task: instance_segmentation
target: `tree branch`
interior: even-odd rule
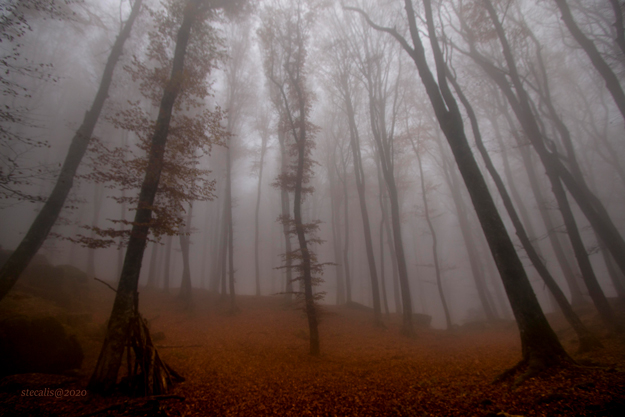
[[[379,31],[388,33],[393,36],[408,53],[413,57],[414,50],[408,43],[405,38],[400,35],[395,28],[390,28],[381,26],[372,21],[366,12],[359,8],[347,6],[343,6],[343,10],[354,11],[360,14],[372,28]]]

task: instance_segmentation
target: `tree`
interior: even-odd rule
[[[422,194],[423,208],[425,217],[430,233],[432,236],[432,254],[434,265],[437,288],[440,296],[445,316],[447,330],[452,330],[452,324],[450,312],[447,303],[442,284],[441,267],[438,254],[438,241],[435,227],[431,218],[427,195],[428,186],[426,188],[422,159],[422,155],[426,150],[423,142],[419,142],[419,147],[410,133],[408,133],[411,144],[417,158],[420,177],[420,182]]]
[[[102,75],[100,86],[89,111],[86,112],[82,123],[72,140],[71,144],[53,190],[20,244],[0,270],[0,300],[2,300],[17,281],[20,275],[28,265],[44,242],[65,204],[66,199],[72,187],[74,178],[77,170],[90,142],[94,130],[107,97],[110,86],[112,82],[114,69],[123,51],[124,44],[130,35],[131,30],[142,5],[142,0],[136,0],[128,19],[124,25],[113,46]]]
[[[528,94],[524,87],[506,34],[495,9],[490,0],[483,0],[482,4],[494,28],[496,36],[501,45],[513,87],[508,83],[506,76],[476,50],[475,38],[469,34],[471,51],[470,55],[498,85],[504,93],[543,164],[564,221],[582,276],[591,296],[603,320],[610,326],[618,331],[620,327],[616,322],[615,316],[600,287],[596,278],[564,188],[564,182],[584,213],[600,235],[610,239],[615,244],[610,248],[618,253],[620,244],[625,242],[612,223],[601,203],[589,189],[581,177],[577,177],[562,163],[557,150],[550,143],[534,114]],[[469,30],[465,23],[465,30]]]
[[[29,101],[33,99],[33,87],[27,87],[23,81],[32,80],[44,82],[56,81],[58,77],[53,74],[52,64],[39,63],[24,57],[24,39],[28,33],[33,31],[33,23],[39,19],[53,18],[66,21],[73,18],[72,4],[77,1],[71,0],[63,2],[56,0],[11,0],[0,3],[0,42],[4,44],[0,59],[0,95],[5,100],[0,110],[0,200],[45,202],[45,196],[30,191],[36,180],[51,179],[57,174],[48,164],[34,163],[29,162],[27,157],[34,149],[50,147],[46,139],[35,139],[24,133],[24,128],[37,127],[30,114],[31,108]]]
[[[340,100],[342,108],[348,122],[350,143],[355,179],[364,234],[368,268],[372,291],[374,320],[375,326],[383,326],[380,301],[378,276],[373,248],[373,242],[365,192],[366,185],[361,153],[360,135],[356,120],[356,109],[354,105],[353,98],[356,80],[355,71],[352,61],[355,52],[351,50],[348,40],[351,34],[342,33],[342,39],[335,41],[331,48],[331,53],[329,57],[334,73],[330,75]],[[345,204],[348,204],[346,199]]]
[[[203,0],[189,0],[182,2],[169,3],[168,13],[158,15],[167,35],[160,38],[167,41],[162,47],[175,42],[170,75],[166,84],[162,89],[158,117],[153,127],[148,160],[126,253],[124,264],[105,338],[94,372],[89,382],[89,389],[98,392],[110,392],[116,383],[124,351],[132,335],[137,333],[137,329],[144,330],[144,339],[134,345],[136,360],[140,368],[140,374],[145,380],[143,386],[145,394],[157,394],[167,392],[175,377],[170,368],[163,364],[150,342],[149,335],[138,312],[138,294],[137,289],[140,270],[150,228],[154,203],[164,165],[166,146],[174,109],[181,111],[178,96],[203,98],[208,92],[207,88],[200,89],[184,88],[199,82],[205,82],[205,77],[215,63],[207,67],[184,66],[187,51],[197,52],[208,46],[203,42],[207,39],[202,36],[191,37],[192,29],[194,33],[212,35],[208,38],[215,40],[212,30],[207,21],[216,15],[219,4]],[[221,130],[213,124],[214,133],[221,134]],[[214,42],[212,50],[218,46]]]
[[[516,234],[533,265],[551,292],[563,313],[565,317],[578,335],[580,352],[584,352],[603,346],[581,321],[569,303],[564,294],[547,268],[531,241],[514,206],[511,198],[484,145],[477,118],[472,106],[464,94],[451,70],[448,73],[448,78],[464,107],[469,117],[473,133],[478,149],[502,199],[504,205],[513,224]]]
[[[588,56],[596,70],[604,80],[607,88],[625,121],[625,93],[616,75],[602,56],[592,41],[584,34],[575,21],[566,0],[554,0],[562,15],[562,19],[572,35]],[[617,1],[612,1],[613,6],[616,14],[617,42],[619,42],[619,49],[625,46],[623,42],[623,30],[622,13]]]
[[[268,7],[264,15],[263,26],[259,32],[265,55],[265,70],[267,76],[277,89],[282,103],[280,110],[284,112],[285,125],[279,127],[289,133],[290,151],[295,160],[286,176],[281,174],[277,181],[281,187],[293,192],[293,217],[282,217],[281,221],[289,227],[290,233],[296,236],[299,244],[299,250],[284,254],[286,259],[291,258],[300,262],[296,266],[303,287],[305,308],[309,327],[310,355],[320,355],[320,345],[318,329],[318,313],[315,301],[317,297],[313,292],[313,285],[318,281],[324,265],[317,262],[316,256],[309,246],[321,241],[313,236],[318,227],[318,221],[304,223],[302,213],[302,203],[304,195],[314,192],[309,183],[313,175],[311,154],[314,146],[314,136],[316,128],[309,122],[309,115],[312,105],[312,93],[307,89],[306,82],[307,71],[306,66],[307,46],[315,18],[315,5],[310,5],[298,0],[289,6]],[[276,67],[281,67],[278,75]]]
[[[368,113],[370,125],[378,167],[381,172],[390,205],[390,217],[394,252],[401,291],[402,310],[402,333],[410,337],[414,336],[412,301],[408,276],[408,271],[402,236],[400,213],[399,193],[396,176],[395,131],[398,108],[400,100],[399,93],[399,88],[401,76],[401,61],[397,62],[398,68],[394,74],[390,63],[393,59],[384,57],[392,54],[385,45],[378,45],[367,32],[363,37],[364,48],[364,54],[359,56],[359,68],[368,97]],[[372,291],[374,299],[374,309],[379,315],[380,307],[378,284],[376,275],[375,283],[372,277]],[[390,118],[386,117],[390,111]]]
[[[226,155],[226,161],[224,207],[224,219],[227,229],[227,254],[229,282],[230,309],[232,314],[237,311],[235,294],[234,239],[233,201],[232,192],[232,168],[235,152],[235,138],[242,133],[241,124],[247,104],[251,102],[250,87],[251,81],[247,69],[246,60],[249,50],[249,32],[243,25],[238,25],[229,33],[229,58],[225,72],[226,94],[225,102],[227,121],[226,129],[230,136],[227,146]]]
[[[413,5],[411,0],[404,2],[411,44],[394,29],[383,27],[376,24],[360,9],[351,9],[361,13],[373,28],[388,33],[395,38],[414,61],[440,126],[454,155],[455,160],[463,178],[502,280],[516,319],[521,338],[523,359],[513,370],[518,369],[520,365],[528,365],[529,369],[523,378],[546,368],[571,361],[542,312],[522,264],[495,205],[486,183],[473,156],[464,131],[464,125],[458,105],[447,83],[447,66],[438,41],[430,0],[424,0],[427,30],[434,59],[437,77],[433,75],[427,61]]]
[[[265,156],[267,151],[270,137],[270,118],[269,109],[262,107],[257,115],[257,129],[261,138],[261,143],[259,151],[259,160],[254,168],[258,170],[258,178],[257,193],[254,218],[254,254],[255,276],[255,290],[256,296],[261,296],[260,280],[260,267],[259,250],[260,243],[259,222],[259,218],[261,198],[261,194]]]

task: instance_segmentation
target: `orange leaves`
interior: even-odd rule
[[[182,312],[174,298],[161,293],[145,291],[141,296],[142,309],[147,317],[160,317],[154,324],[154,330],[167,334],[166,344],[179,347],[159,350],[165,361],[186,377],[186,382],[175,387],[173,394],[184,396],[186,400],[169,403],[168,415],[219,416],[450,416],[574,416],[617,415],[625,403],[625,381],[622,370],[625,359],[625,345],[617,338],[605,339],[606,349],[583,355],[584,359],[604,362],[605,358],[615,365],[611,369],[581,368],[560,369],[530,380],[516,389],[506,384],[492,384],[493,379],[506,368],[512,366],[520,357],[518,334],[513,330],[458,331],[452,334],[438,330],[421,330],[415,340],[400,336],[400,318],[394,315],[385,319],[388,329],[382,330],[373,326],[370,313],[333,306],[324,306],[325,313],[320,327],[323,355],[315,359],[307,353],[306,337],[301,337],[306,321],[300,310],[284,307],[281,297],[239,297],[240,314],[235,316],[222,314],[217,297],[198,291],[193,295],[198,307],[192,315]],[[50,415],[78,416],[121,401],[117,396],[107,400],[89,393],[88,397],[53,399],[48,403],[21,398],[7,387],[4,393],[0,393],[0,413],[10,414],[14,408],[26,415],[34,415],[43,410]],[[87,362],[95,360],[100,345],[87,338]],[[108,312],[111,300],[93,307]],[[107,314],[101,313],[100,318],[103,323]],[[103,295],[111,291],[102,287]]]

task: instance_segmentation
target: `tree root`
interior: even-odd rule
[[[147,396],[153,396],[167,393],[173,383],[184,381],[184,378],[171,368],[162,360],[151,339],[146,321],[137,311],[130,324],[129,341],[127,354],[128,360],[128,375],[125,379],[131,393]],[[131,364],[132,360],[130,356],[134,356],[134,364]]]

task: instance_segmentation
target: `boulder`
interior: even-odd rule
[[[430,327],[432,318],[431,315],[424,314],[418,313],[413,313],[413,322],[415,326],[422,328],[428,328]]]
[[[68,335],[62,325],[56,318],[48,316],[44,317],[32,318],[24,316],[14,316],[0,320],[0,375],[7,375],[23,373],[61,373],[81,367],[84,356],[81,346],[73,335]]]

